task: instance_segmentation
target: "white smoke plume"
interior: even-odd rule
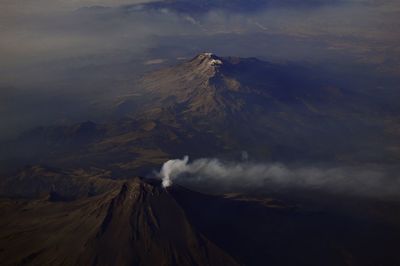
[[[162,183],[163,187],[169,187],[172,183],[171,176],[173,177],[178,176],[178,175],[187,171],[189,158],[190,157],[186,156],[181,160],[180,159],[174,160],[170,160],[165,163],[164,164],[161,169],[160,174],[162,178]]]
[[[325,190],[334,193],[345,193],[353,195],[368,196],[385,196],[396,197],[400,195],[400,178],[396,175],[391,174],[398,172],[394,169],[390,170],[382,167],[362,166],[319,167],[313,166],[290,166],[278,163],[254,163],[245,161],[238,163],[230,162],[226,162],[216,159],[198,159],[189,163],[189,157],[186,156],[182,159],[170,160],[164,163],[158,175],[162,180],[163,187],[171,186],[174,180],[186,184],[208,184],[208,186],[238,190],[243,189],[272,188],[299,188],[317,190]]]

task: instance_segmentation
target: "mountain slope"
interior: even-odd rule
[[[271,198],[270,193],[238,194],[233,194],[222,196],[209,195],[192,191],[179,186],[172,186],[170,192],[186,212],[189,219],[194,225],[212,241],[234,256],[241,263],[245,265],[330,265],[334,266],[341,265],[363,266],[368,265],[398,265],[400,261],[397,248],[400,243],[400,228],[398,210],[400,206],[398,201],[392,203],[353,198],[333,197],[325,195],[309,193],[304,198],[304,194],[284,193]]]
[[[120,185],[120,182],[111,179],[110,172],[99,169],[93,169],[85,170],[81,169],[69,170],[63,170],[47,167],[40,165],[35,165],[26,167],[16,174],[2,177],[0,177],[0,197],[34,199],[49,197],[50,200],[55,201],[62,200],[66,201],[93,196],[99,195],[114,189]]]
[[[125,183],[118,188],[101,195],[69,202],[60,202],[56,203],[45,200],[26,202],[16,202],[2,199],[0,207],[4,216],[0,223],[0,258],[3,265],[27,264],[32,265],[42,265],[50,263],[54,265],[208,265],[237,265],[230,257],[200,234],[196,232],[187,220],[185,214],[168,192],[156,185],[145,183],[137,178]]]

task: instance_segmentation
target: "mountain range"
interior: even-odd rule
[[[331,0],[327,1],[315,0],[300,1],[286,0],[281,1],[277,0],[252,0],[248,1],[236,0],[197,0],[193,1],[187,0],[168,0],[166,1],[154,1],[149,3],[129,5],[124,7],[125,9],[134,11],[141,10],[154,10],[158,11],[167,10],[174,12],[195,15],[203,14],[213,10],[224,10],[232,12],[259,12],[268,8],[285,7],[296,7],[300,8],[303,7],[314,8],[322,6],[335,4],[344,2],[339,0]]]
[[[243,192],[234,191],[219,193],[185,188],[177,184],[164,188],[154,172],[167,160],[188,154],[193,158],[207,157],[237,159],[245,152],[254,160],[303,164],[308,162],[335,163],[363,165],[370,162],[395,165],[399,158],[398,129],[391,123],[398,120],[397,104],[382,90],[370,90],[345,85],[315,69],[287,63],[272,63],[253,58],[223,57],[210,53],[200,53],[191,59],[172,66],[150,72],[134,81],[130,96],[121,96],[107,102],[107,116],[100,122],[87,121],[75,124],[38,127],[26,132],[14,140],[1,144],[0,199],[0,261],[5,265],[268,265],[400,265],[397,249],[400,237],[399,203],[397,199],[379,199],[349,195],[336,195],[310,190],[285,189],[277,192],[272,188]]]
[[[235,156],[246,150],[254,159],[283,161],[368,162],[394,163],[399,157],[398,132],[391,121],[398,119],[396,103],[390,104],[392,96],[377,90],[363,90],[357,87],[344,86],[333,77],[325,76],[313,68],[287,64],[270,63],[253,58],[222,57],[209,53],[201,53],[192,59],[176,65],[148,73],[134,83],[132,96],[121,96],[108,104],[109,119],[97,122],[89,121],[73,125],[45,127],[37,128],[27,132],[14,141],[3,144],[2,161],[9,167],[19,163],[28,164],[44,163],[60,167],[81,166],[105,167],[118,171],[126,171],[144,174],[167,159],[188,154],[195,158],[212,155]]]

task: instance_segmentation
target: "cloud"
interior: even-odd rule
[[[148,60],[145,62],[143,63],[146,65],[150,65],[161,64],[165,62],[165,60],[160,58],[161,59],[152,59]]]
[[[207,158],[199,159],[189,162],[188,156],[181,160],[179,159],[167,161],[162,167],[158,175],[163,180],[163,184],[166,188],[174,182],[185,184],[212,187],[212,190],[229,191],[245,191],[251,189],[304,189],[318,191],[323,191],[331,193],[373,197],[398,197],[400,194],[400,177],[395,174],[397,171],[375,166],[337,166],[333,167],[311,166],[291,166],[279,163],[230,162]]]
[[[400,37],[396,30],[400,25],[399,15],[400,5],[390,1],[383,1],[372,5],[370,1],[344,1],[352,4],[343,4],[343,1],[328,1],[328,5],[315,5],[319,8],[299,8],[291,1],[283,8],[257,8],[258,13],[232,12],[227,9],[216,8],[226,2],[221,1],[200,16],[167,12],[154,12],[141,9],[129,9],[123,4],[148,1],[102,1],[98,0],[72,1],[55,1],[41,0],[37,1],[21,0],[14,1],[5,0],[0,11],[0,53],[1,57],[0,68],[7,73],[3,73],[3,77],[13,76],[8,72],[24,70],[32,64],[42,64],[56,60],[106,54],[115,54],[117,51],[131,57],[143,55],[152,49],[163,46],[162,38],[168,36],[176,39],[175,45],[179,46],[185,36],[194,36],[199,39],[224,34],[247,34],[270,35],[275,34],[289,36],[294,39],[303,38],[303,42],[309,42],[309,51],[313,51],[313,45],[325,45],[327,52],[337,51],[341,52],[346,51],[359,57],[364,60],[370,57],[376,61],[376,52],[380,57],[394,54],[400,42]],[[252,40],[248,41],[249,49],[244,49],[241,42],[237,43],[236,52],[245,51],[250,56],[256,56],[253,51],[257,51],[259,56],[269,56],[268,50],[258,49]],[[304,59],[318,58],[319,54],[298,50]],[[326,1],[310,1],[310,6],[320,3],[327,3]],[[235,5],[249,6],[241,1],[237,1]],[[283,60],[291,60],[290,53],[281,52],[289,57]],[[111,8],[92,7],[98,5],[110,6]],[[223,49],[224,44],[218,44],[218,48]],[[191,1],[184,1],[181,3],[191,3]],[[7,81],[19,80],[14,78]],[[292,50],[297,50],[293,45]],[[94,8],[82,8],[89,6]],[[190,47],[184,47],[187,51]]]
[[[100,93],[93,93],[93,88],[118,94],[118,80],[131,80],[133,75],[140,75],[152,65],[140,65],[153,59],[161,58],[170,64],[178,57],[191,58],[196,52],[208,50],[224,55],[248,57],[255,56],[270,60],[308,62],[334,67],[341,59],[343,64],[358,62],[363,65],[378,65],[380,70],[399,72],[400,40],[397,29],[400,25],[400,4],[395,1],[348,1],[329,1],[328,5],[300,8],[288,1],[286,6],[261,8],[254,12],[236,12],[216,6],[196,16],[188,13],[139,9],[132,8],[132,4],[150,1],[116,0],[77,0],[73,1],[57,0],[3,0],[0,12],[0,86],[5,99],[24,97],[24,91],[44,99],[63,97],[68,93],[77,99],[83,99],[82,94],[92,95],[91,102]],[[21,117],[22,112],[34,115],[35,109],[16,112],[19,99],[12,108],[3,112],[8,117]],[[15,119],[9,123],[2,123],[5,129],[21,122]],[[36,114],[41,122],[46,123],[41,114]],[[247,1],[236,1],[241,5]],[[103,82],[106,76],[109,82]]]
[[[400,37],[396,30],[400,24],[399,16],[400,4],[390,1],[380,1],[378,5],[373,1],[309,1],[309,6],[318,6],[318,8],[298,8],[292,0],[283,8],[257,8],[257,13],[231,12],[227,9],[221,9],[217,6],[231,5],[224,1],[216,1],[208,11],[199,16],[167,12],[154,12],[141,9],[128,9],[131,5],[123,5],[149,1],[107,1],[103,0],[61,1],[41,0],[37,1],[21,0],[5,0],[0,11],[0,53],[2,60],[0,68],[5,69],[26,66],[32,63],[42,63],[50,60],[108,53],[124,50],[126,55],[143,54],[155,47],[162,46],[160,37],[169,36],[176,38],[176,45],[179,45],[180,39],[185,36],[195,36],[199,38],[222,34],[278,34],[311,40],[315,43],[319,41],[331,43],[325,47],[335,47],[355,53],[362,51],[377,51],[384,49],[381,54],[395,51],[393,47],[398,47]],[[248,2],[236,1],[234,5],[249,6]],[[103,9],[95,6],[102,5],[112,7]],[[271,1],[253,1],[257,4]],[[302,56],[313,57],[312,52]],[[251,57],[252,49],[246,49]],[[184,5],[192,1],[182,1]],[[355,43],[354,38],[362,40]],[[236,50],[245,50],[238,46]],[[94,7],[88,9],[82,7]],[[315,3],[326,3],[321,5]]]

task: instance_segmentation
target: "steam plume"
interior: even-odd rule
[[[164,164],[160,172],[160,176],[162,177],[162,183],[163,187],[168,187],[172,184],[171,175],[176,176],[186,171],[187,171],[189,158],[188,156],[185,156],[182,160],[178,159],[174,160],[170,160],[165,163]]]
[[[368,196],[386,196],[397,197],[400,193],[400,178],[396,174],[398,170],[374,166],[346,166],[324,167],[306,166],[294,167],[278,163],[253,163],[246,161],[238,163],[230,162],[224,162],[217,159],[199,159],[189,163],[189,157],[185,155],[184,159],[168,160],[162,167],[159,175],[162,179],[162,183],[164,187],[170,186],[175,179],[184,184],[206,186],[214,188],[240,190],[263,188],[293,188],[316,189],[337,193],[345,193],[353,195]]]

